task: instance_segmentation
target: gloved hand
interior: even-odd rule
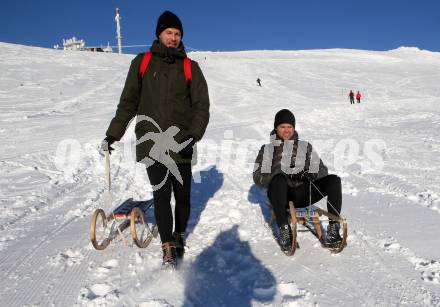
[[[184,142],[190,139],[191,139],[191,142],[187,144],[187,146],[182,149],[179,153],[180,156],[185,159],[191,159],[193,155],[193,148],[195,144],[195,138],[191,135],[189,135],[183,139],[182,142]]]
[[[307,183],[311,181],[312,183],[315,179],[315,175],[306,171],[302,170],[304,171],[299,172],[295,174],[292,174],[291,177],[293,180],[302,181],[306,183]]]
[[[314,174],[304,171],[302,171],[300,177],[300,179],[304,182],[309,183],[307,182],[312,182],[316,179],[315,178]]]
[[[114,148],[110,146],[117,140],[111,136],[107,136],[101,143],[100,151],[101,155],[104,155],[104,152],[107,151],[108,151],[110,155]]]

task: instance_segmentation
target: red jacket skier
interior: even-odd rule
[[[361,103],[360,102],[362,96],[360,92],[358,90],[356,96],[357,103]]]

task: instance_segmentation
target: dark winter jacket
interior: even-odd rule
[[[199,141],[204,134],[209,120],[209,100],[208,89],[205,79],[199,66],[194,60],[191,64],[192,80],[189,85],[185,79],[183,64],[183,60],[186,56],[183,44],[176,48],[168,48],[156,39],[150,49],[152,56],[147,69],[143,78],[139,77],[139,69],[143,53],[136,56],[132,61],[115,115],[110,124],[106,134],[120,141],[130,121],[138,114],[138,119],[135,130],[137,140],[149,132],[157,133],[161,131],[149,120],[142,120],[144,115],[154,120],[163,132],[174,125],[180,130],[175,137],[176,142],[180,143],[189,136],[195,137],[195,141]],[[154,142],[150,140],[141,143],[136,146],[136,156],[138,162],[147,157]],[[177,163],[189,163],[192,159],[185,159],[176,153],[170,151],[171,158]]]
[[[280,140],[273,130],[271,133],[271,143],[262,146],[255,161],[255,170],[253,174],[253,179],[255,184],[262,187],[267,188],[275,175],[280,174],[285,174],[288,179],[289,186],[296,187],[304,183],[298,174],[302,171],[308,172],[314,180],[321,178],[328,175],[328,169],[318,155],[313,149],[311,144],[305,141],[298,140],[298,135],[296,131],[291,139],[286,141]]]

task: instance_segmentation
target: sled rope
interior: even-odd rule
[[[312,202],[311,197],[312,199],[311,195],[312,191],[311,185],[311,181],[309,181],[309,204],[307,214],[308,214],[307,218],[309,219],[311,216],[311,210]]]
[[[109,192],[111,189],[111,184],[110,167],[110,163],[109,150],[105,151],[105,160],[106,158],[105,171],[107,184],[108,190]]]
[[[118,226],[117,228],[118,232],[123,241],[125,246],[127,247],[131,246],[129,244],[124,237],[122,233],[122,232]]]
[[[308,181],[310,182],[310,203],[311,201],[311,187],[313,184],[313,186],[323,198],[325,197],[312,181]],[[341,217],[340,213],[335,208],[327,198],[327,203],[331,206],[336,213],[338,217]]]
[[[109,193],[111,189],[111,180],[110,163],[110,159],[109,150],[107,150],[106,152],[105,150],[106,166],[105,170],[106,172],[106,179]],[[117,231],[122,239],[122,242],[123,240],[125,246],[129,247],[129,245],[125,238],[124,237],[121,230],[119,226],[116,226]],[[112,213],[113,217],[113,218],[116,222],[116,217],[114,213]]]

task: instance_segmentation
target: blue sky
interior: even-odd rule
[[[61,44],[63,38],[75,36],[84,39],[88,46],[116,44],[114,15],[116,6],[121,9],[123,45],[150,44],[155,37],[155,29],[158,16],[166,9],[174,11],[183,21],[185,45],[200,50],[228,50],[279,49],[288,50],[334,48],[347,48],[377,50],[388,50],[403,46],[416,46],[422,49],[440,51],[440,0],[319,0],[297,1],[293,0],[251,1],[230,0],[216,1],[201,1],[189,0],[185,1],[97,0],[74,0],[70,1],[40,0],[18,0],[2,2],[2,17],[0,21],[0,41],[46,47],[51,47],[55,44]],[[146,48],[131,48],[123,51],[127,53],[137,53]]]

